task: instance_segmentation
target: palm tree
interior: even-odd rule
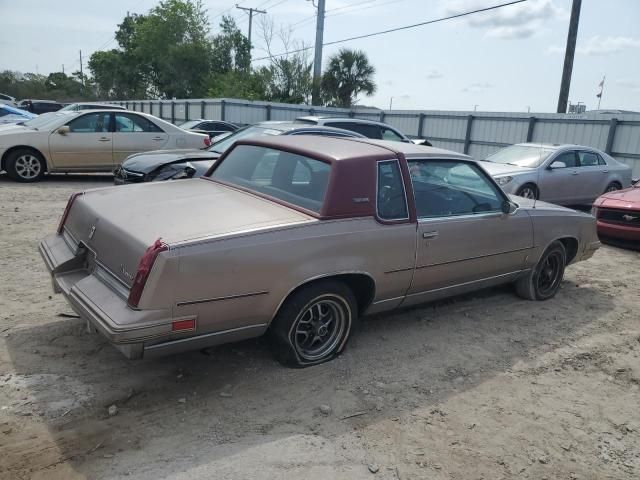
[[[373,78],[375,71],[375,67],[371,65],[365,53],[360,50],[341,49],[338,53],[330,57],[328,65],[322,77],[322,87],[323,97],[327,105],[348,108],[357,102],[357,98],[360,93],[371,95],[375,92],[376,88]]]

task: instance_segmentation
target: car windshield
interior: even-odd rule
[[[535,168],[541,165],[553,151],[553,149],[539,146],[512,145],[498,151],[485,160],[494,163],[508,164],[522,167]]]
[[[219,180],[225,183],[235,185],[254,192],[280,200],[316,213],[321,211],[329,179],[331,164],[300,155],[269,148],[251,145],[237,145],[211,173],[210,178]]]
[[[53,112],[49,112],[27,121],[22,124],[25,126],[37,130],[45,129],[45,130],[49,127],[59,123],[62,118],[67,117],[69,120],[75,117],[67,113]]]
[[[243,128],[236,131],[232,134],[217,142],[211,145],[208,150],[217,153],[223,153],[236,141],[245,138],[255,136],[266,136],[279,135],[283,133],[281,130],[257,126],[249,126],[244,128]]]

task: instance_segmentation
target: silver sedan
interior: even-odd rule
[[[532,199],[540,199],[552,203],[568,205],[591,204],[596,198],[604,193],[628,187],[631,183],[631,168],[603,152],[593,148],[575,145],[557,145],[524,143],[510,146],[500,150],[480,163],[506,192]]]

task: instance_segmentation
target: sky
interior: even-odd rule
[[[343,47],[365,51],[376,70],[377,91],[373,96],[360,98],[359,103],[384,108],[404,109],[554,112],[557,104],[571,4],[571,0],[529,0],[524,3],[462,18],[324,47],[323,61]],[[81,48],[85,67],[91,52],[118,47],[112,35],[126,13],[147,13],[159,0],[66,0],[62,2],[47,0],[0,0],[1,31],[0,36],[0,70],[46,73],[61,71],[63,63],[67,73],[78,69]],[[581,101],[590,109],[597,109],[599,84],[606,75],[601,107],[640,111],[640,0],[583,0],[569,100],[574,103]],[[327,0],[324,41],[328,42],[416,23],[502,3],[507,0]],[[297,45],[313,46],[315,39],[315,8],[310,0],[203,0],[214,34],[223,14],[234,16],[244,33],[248,27],[248,14],[235,8],[235,4],[267,10],[267,14],[253,17],[253,59],[266,56],[262,21],[273,22],[274,31],[290,31],[289,49]],[[270,45],[273,54],[286,48],[275,34]]]

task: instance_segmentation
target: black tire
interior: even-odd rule
[[[622,188],[622,186],[617,182],[611,182],[607,187],[603,193],[608,193],[614,191],[621,190]]]
[[[517,190],[516,195],[526,198],[533,199],[539,199],[539,191],[535,184],[529,183],[523,185]]]
[[[16,181],[25,183],[36,182],[40,180],[44,175],[46,170],[46,162],[40,153],[31,149],[17,149],[8,155],[6,163],[6,170],[9,177]]]
[[[566,251],[563,244],[559,241],[555,241],[549,246],[533,269],[527,274],[518,279],[515,284],[517,294],[521,297],[528,300],[547,300],[553,297],[557,292],[563,279],[566,262]]]
[[[301,368],[322,363],[332,359],[342,352],[355,326],[358,316],[356,299],[350,288],[341,281],[331,280],[321,280],[304,287],[293,294],[284,302],[270,327],[272,351],[276,359],[285,366]],[[320,320],[330,315],[324,323]]]

